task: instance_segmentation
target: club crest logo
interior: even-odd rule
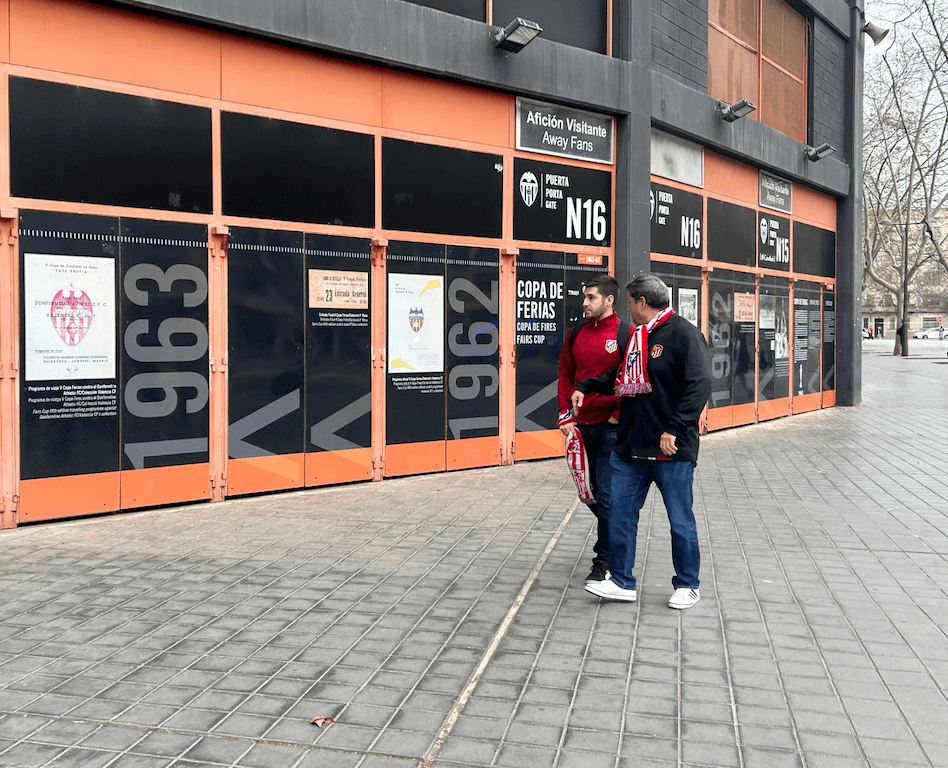
[[[67,294],[62,290],[58,291],[51,302],[50,317],[54,328],[61,339],[70,347],[78,345],[86,335],[94,318],[94,310],[90,297],[82,290],[77,297],[75,290],[70,289]]]
[[[769,229],[768,223],[766,218],[762,217],[759,224],[760,236],[761,243],[764,244],[768,241],[767,240]]]
[[[608,339],[605,344],[605,351],[610,354],[615,353],[618,349],[618,343],[616,339]]]
[[[521,177],[519,187],[521,196],[524,202],[528,207],[532,206],[538,197],[539,185],[536,175],[532,171],[526,171]]]
[[[409,309],[409,325],[414,333],[419,333],[424,323],[424,313],[422,308],[418,307],[414,307]]]
[[[650,351],[650,355],[653,359],[657,359],[659,357],[663,354],[663,345],[656,344],[652,347]]]

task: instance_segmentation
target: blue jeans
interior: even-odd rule
[[[639,459],[628,460],[613,453],[611,460],[612,476],[612,505],[609,517],[609,539],[610,543],[609,564],[612,580],[622,588],[636,589],[636,578],[632,574],[635,562],[636,541],[639,513],[645,501],[650,485],[654,482],[660,491],[666,508],[671,529],[672,557],[675,573],[672,583],[675,588],[688,587],[697,589],[699,584],[700,552],[693,506],[693,476],[695,463],[688,461],[654,461]]]
[[[608,521],[611,493],[611,471],[610,458],[617,440],[618,425],[607,422],[594,425],[577,425],[583,437],[596,503],[589,505],[591,510],[597,519],[597,540],[594,546],[594,562],[607,568],[609,561],[609,538]]]

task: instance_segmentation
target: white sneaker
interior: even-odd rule
[[[623,588],[613,582],[610,577],[602,581],[587,583],[584,588],[588,592],[604,599],[628,602],[635,602],[637,598],[637,591],[634,589]]]
[[[699,590],[690,588],[677,588],[668,603],[670,608],[681,610],[690,608],[696,604],[700,599]]]

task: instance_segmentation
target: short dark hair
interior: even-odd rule
[[[669,290],[667,285],[657,276],[650,274],[640,274],[627,284],[626,289],[628,296],[634,300],[645,298],[647,305],[654,309],[663,309],[669,306]]]
[[[619,285],[615,278],[607,274],[603,274],[585,281],[583,285],[583,290],[591,288],[597,288],[602,297],[611,296],[617,301],[620,289]]]

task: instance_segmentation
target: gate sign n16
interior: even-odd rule
[[[602,246],[611,245],[612,198],[612,178],[609,172],[514,158],[514,237],[519,240]]]

